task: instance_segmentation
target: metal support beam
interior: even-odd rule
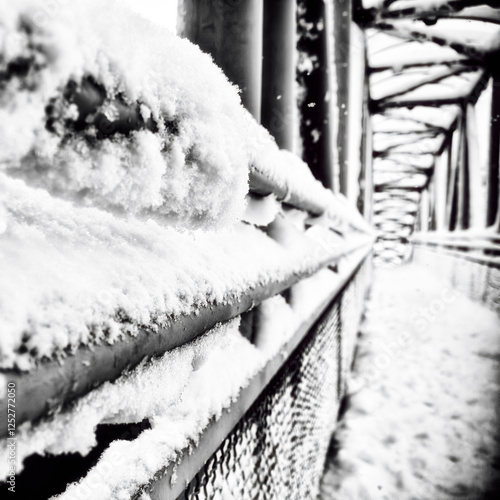
[[[455,229],[457,225],[458,191],[458,168],[461,145],[461,123],[459,123],[450,140],[449,158],[448,169],[448,184],[446,208],[446,224],[449,230],[451,231]]]
[[[469,139],[467,123],[467,113],[465,108],[463,111],[463,123],[461,129],[461,152],[459,158],[458,186],[459,190],[458,195],[458,227],[461,229],[466,229],[470,227],[470,213],[471,209],[470,202],[471,195],[470,182],[469,142]]]
[[[350,25],[352,16],[351,7],[351,2],[346,0],[334,0],[334,7],[335,58],[335,64],[337,84],[338,129],[337,138],[340,190],[341,193],[348,195],[348,167],[349,107],[349,76],[351,49],[350,39],[351,35]]]
[[[366,100],[363,109],[362,135],[361,150],[361,169],[359,177],[360,192],[357,205],[360,212],[364,217],[371,224],[373,216],[373,193],[374,189],[373,176],[373,157],[372,153],[373,147],[373,136],[371,119],[368,107],[368,83],[365,81],[365,96]]]
[[[294,151],[294,126],[295,94],[294,90],[295,82],[296,11],[296,0],[274,0],[265,2],[264,7],[264,42],[262,80],[262,97],[261,112],[262,124],[271,132],[280,148],[286,149],[290,151]]]
[[[500,70],[493,75],[492,100],[490,131],[490,141],[489,162],[488,179],[487,226],[493,225],[496,221],[500,223],[499,199],[500,193],[499,185],[500,181],[499,169],[500,161]]]
[[[220,66],[231,81],[240,87],[242,102],[255,118],[260,123],[261,103],[262,58],[263,30],[263,0],[240,0],[236,2],[214,2],[210,0],[184,0],[183,9],[180,25],[180,35],[199,45],[202,50],[212,55],[216,64]]]
[[[436,160],[433,176],[434,194],[434,230],[444,230],[446,222],[446,194],[448,183],[448,179],[449,171],[448,167],[449,163],[450,148],[449,143],[444,151]]]
[[[430,206],[429,193],[428,189],[424,189],[421,194],[420,207],[419,216],[420,214],[420,230],[426,233],[429,229],[429,221],[430,209],[429,211]]]

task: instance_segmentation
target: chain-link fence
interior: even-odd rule
[[[492,258],[472,252],[454,252],[418,245],[414,247],[413,261],[437,271],[442,277],[450,281],[453,287],[473,300],[485,303],[489,307],[500,314],[500,263],[498,258]]]
[[[326,454],[331,435],[335,427],[338,408],[350,366],[370,272],[370,263],[366,260],[348,284],[329,307],[257,400],[188,486],[180,498],[192,500],[224,499],[253,500],[257,499],[298,500],[313,499],[317,497]]]

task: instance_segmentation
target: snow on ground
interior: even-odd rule
[[[499,429],[500,319],[482,305],[472,302],[422,268],[410,265],[403,268],[377,270],[362,334],[347,402],[347,409],[336,433],[322,485],[322,500],[445,500],[459,498],[473,500],[488,498],[487,493],[500,490],[500,433]]]

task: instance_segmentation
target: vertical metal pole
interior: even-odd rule
[[[436,164],[435,162],[434,174],[429,185],[428,191],[429,195],[429,217],[428,228],[430,232],[436,230],[436,224],[437,226],[436,218],[437,220],[436,211],[436,195],[437,189],[436,168]]]
[[[458,227],[461,229],[466,229],[470,227],[470,182],[469,159],[469,148],[468,139],[469,141],[467,122],[467,114],[465,108],[462,115],[461,140],[461,149],[459,157],[459,165],[458,186],[459,190],[458,197]]]
[[[359,26],[351,21],[350,27],[349,84],[348,127],[347,142],[348,148],[347,155],[349,168],[346,168],[344,173],[345,195],[354,205],[359,199],[362,188],[360,184],[363,175],[364,151],[364,124],[365,104],[367,100],[366,84],[367,76],[367,63],[365,45],[365,33]]]
[[[179,36],[186,38],[200,47],[202,51],[211,54],[215,61],[216,60],[218,49],[218,41],[221,35],[220,32],[221,27],[220,18],[212,5],[211,0],[180,0],[179,4],[178,19],[178,32]]]
[[[337,144],[338,154],[340,185],[340,192],[347,195],[348,191],[348,153],[349,107],[349,92],[350,42],[351,4],[350,0],[334,0],[334,19],[335,41],[335,61],[337,88],[338,124]]]
[[[435,230],[446,230],[446,191],[448,186],[450,147],[450,135],[447,140],[448,144],[441,155],[436,159],[435,164],[433,177],[434,187],[434,218]]]
[[[467,136],[466,146],[467,150],[466,174],[468,178],[468,191],[467,195],[468,205],[468,219],[466,222],[466,227],[473,228],[485,228],[484,190],[482,190],[481,159],[478,140],[478,131],[476,113],[476,106],[471,102],[466,103],[466,115],[465,132]]]
[[[220,66],[231,81],[241,88],[241,98],[243,103],[256,119],[260,123],[261,103],[262,58],[263,28],[263,0],[243,0],[222,2],[210,0],[183,0],[182,11],[179,24],[179,34],[196,44],[205,52],[211,54],[215,62]]]
[[[496,223],[496,227],[500,230],[500,208],[499,204],[500,188],[500,167],[499,169],[500,161],[500,72],[497,70],[493,76],[492,103],[491,113],[489,162],[488,179],[487,217],[487,227]]]
[[[359,178],[360,192],[358,202],[358,209],[367,221],[371,224],[373,212],[373,158],[372,131],[371,120],[368,105],[369,94],[368,91],[368,82],[366,77],[365,83],[365,87],[363,107],[362,131],[361,154],[361,170]]]
[[[273,0],[264,2],[263,60],[262,77],[262,89],[261,122],[274,136],[279,147],[294,151],[294,141],[295,75],[296,17],[296,0]]]
[[[458,191],[457,187],[458,183],[458,169],[461,144],[461,122],[459,121],[456,129],[450,138],[450,143],[448,173],[448,186],[446,212],[446,222],[447,226],[450,231],[454,230],[457,224],[457,205]]]
[[[252,114],[260,123],[261,109],[262,55],[263,33],[263,0],[239,0],[219,3],[222,16],[222,36],[218,61],[230,80],[240,86],[242,102]]]
[[[420,201],[420,209],[419,213],[420,217],[420,230],[423,232],[427,232],[429,229],[429,204],[430,206],[429,197],[429,192],[427,188],[422,191]]]

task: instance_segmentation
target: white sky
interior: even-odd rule
[[[154,23],[159,24],[174,32],[176,31],[177,5],[179,0],[118,0],[118,1],[128,5],[133,10]]]

